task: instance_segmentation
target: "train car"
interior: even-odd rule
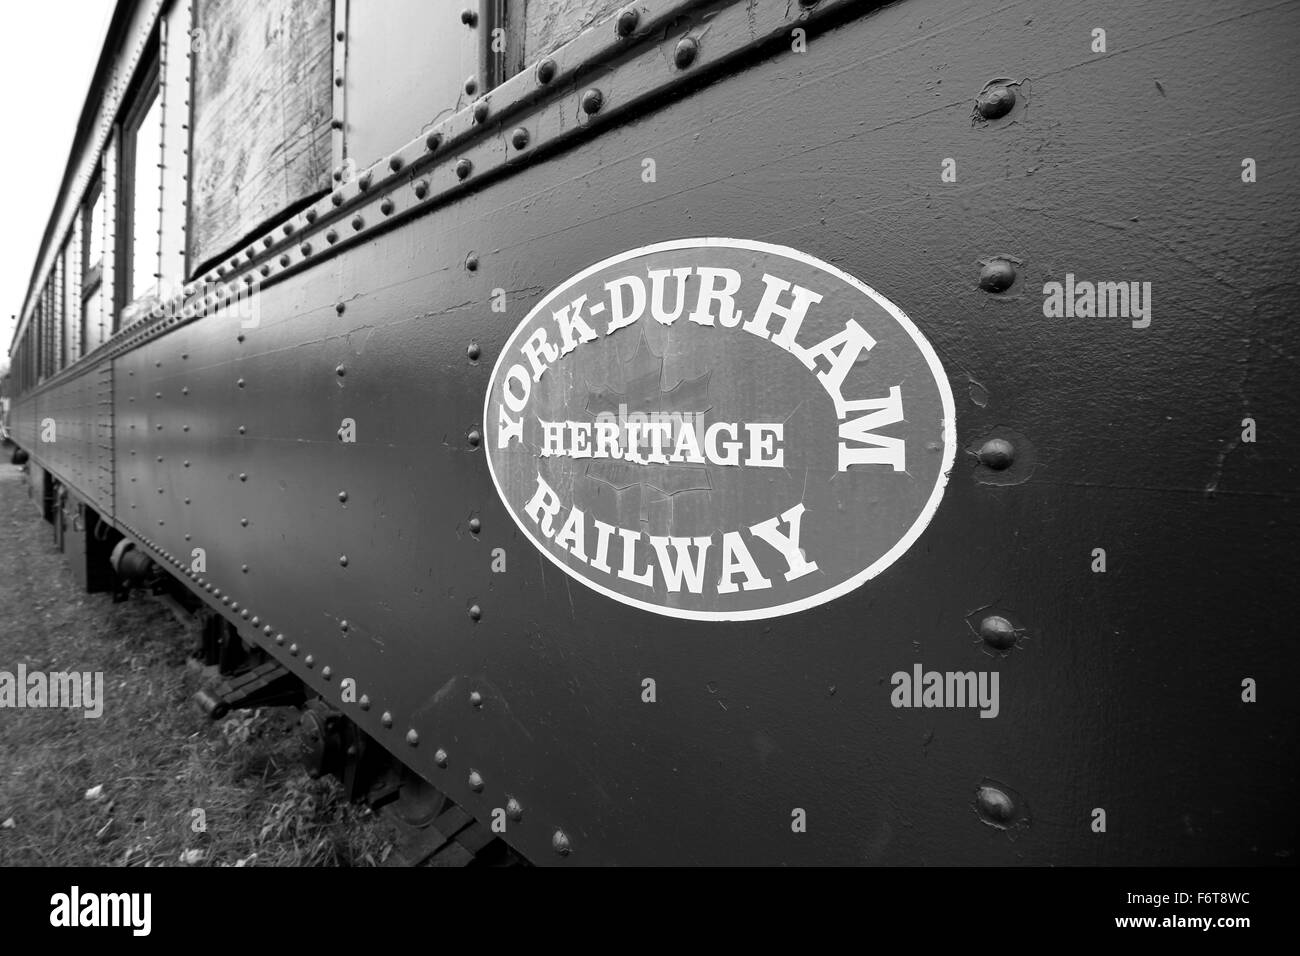
[[[972,0],[122,0],[113,16],[12,344],[12,429],[35,495],[90,587],[171,586],[199,613],[224,682],[202,695],[206,708],[297,702],[312,766],[341,773],[358,797],[393,800],[410,831],[407,862],[525,861],[536,864],[1277,864],[1295,857],[1297,649],[1277,605],[1294,576],[1298,431],[1293,413],[1297,122],[1291,109],[1300,8],[1261,0],[986,4]]]

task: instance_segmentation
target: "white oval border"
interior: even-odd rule
[[[830,588],[786,604],[739,611],[696,611],[669,607],[632,598],[583,577],[550,552],[523,523],[504,494],[492,464],[492,454],[485,440],[484,450],[490,475],[498,497],[518,527],[539,551],[579,583],[621,603],[664,616],[699,621],[744,621],[779,617],[816,607],[849,593],[888,568],[906,552],[926,528],[936,512],[952,470],[956,449],[955,405],[948,379],[932,346],[908,316],[892,302],[855,277],[822,260],[790,247],[750,240],[710,237],[666,241],[636,248],[605,259],[572,276],[541,299],[520,322],[501,349],[489,379],[483,406],[484,432],[490,419],[491,394],[502,362],[522,330],[562,292],[590,276],[623,261],[655,253],[680,249],[719,247],[745,249],[799,261],[838,278],[870,297],[898,322],[921,351],[938,386],[943,406],[944,455],[939,475],[927,501],[914,523],[892,548],[864,570]]]

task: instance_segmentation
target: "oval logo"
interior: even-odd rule
[[[854,277],[792,248],[737,239],[701,238],[666,242],[625,252],[591,266],[543,297],[511,335],[494,366],[483,412],[489,469],[502,501],[529,540],[566,573],[610,598],[655,613],[696,620],[751,620],[801,611],[845,594],[886,569],[918,538],[937,508],[955,455],[954,401],[934,349],[899,308]]]

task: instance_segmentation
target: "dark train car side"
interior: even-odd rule
[[[256,699],[248,675],[302,688],[313,759],[371,786],[348,747],[400,761],[406,794],[434,808],[430,850],[470,859],[494,838],[534,863],[1273,864],[1295,853],[1297,700],[1281,691],[1298,658],[1270,601],[1293,576],[1297,427],[1289,414],[1295,257],[1296,125],[1285,108],[1300,14],[1281,4],[869,2],[793,0],[435,4],[370,0],[140,0],[118,8],[14,341],[10,427],[48,517],[103,552],[107,528],[241,642],[222,699]]]

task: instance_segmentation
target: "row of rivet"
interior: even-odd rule
[[[269,639],[273,633],[276,646],[284,646],[286,639],[284,633],[276,633],[270,623],[263,623],[259,617],[194,571],[186,569],[177,557],[123,521],[122,526],[132,533],[138,541],[178,572],[192,581],[212,598],[250,624],[255,632],[261,625],[261,633]],[[471,769],[467,779],[468,785],[473,792],[480,793],[485,789],[484,779],[477,770]],[[523,814],[522,805],[512,796],[506,806],[507,815],[515,822],[521,821]],[[563,831],[557,830],[553,836],[553,844],[557,851],[567,855],[570,841]],[[449,763],[449,753],[440,746],[434,753],[434,762],[441,769],[446,769]],[[410,727],[404,737],[410,747],[417,747],[420,741],[418,730]],[[379,719],[384,729],[392,729],[395,722],[392,711],[384,711]],[[476,709],[482,709],[484,699],[479,691],[472,691],[469,696],[469,704]],[[358,700],[359,710],[370,711],[371,699],[364,694]],[[290,656],[297,657],[301,651],[297,642],[289,644],[287,651]],[[327,665],[321,668],[321,677],[327,681],[332,679],[332,669]],[[303,660],[305,667],[312,669],[315,663],[314,655],[306,654]],[[480,608],[476,605],[470,608],[470,617],[477,621],[481,616]],[[346,634],[350,624],[344,619],[340,624],[340,630]],[[478,518],[471,520],[472,530],[478,531]],[[346,491],[338,493],[339,501],[347,501]],[[241,525],[247,526],[249,520],[242,518]],[[185,539],[190,541],[191,535],[186,533]],[[341,562],[346,565],[346,556]],[[241,569],[247,571],[246,565]]]

